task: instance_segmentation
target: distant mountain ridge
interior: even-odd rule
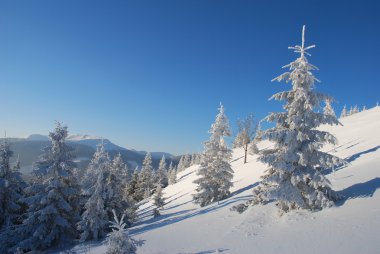
[[[32,141],[49,141],[49,140],[48,136],[46,136],[38,134],[33,134],[29,135],[26,139]]]
[[[74,134],[76,135],[72,135],[68,136],[66,140],[69,142],[75,142],[89,146],[95,149],[96,149],[97,145],[103,142],[104,146],[107,151],[116,150],[127,150],[132,151],[145,156],[147,153],[147,151],[138,151],[134,149],[128,149],[117,145],[113,143],[108,139],[101,137],[97,136],[93,136],[85,134],[84,135],[80,134]],[[26,139],[26,140],[37,141],[49,141],[49,140],[48,136],[37,134],[30,134]],[[177,157],[167,152],[150,152],[153,158],[159,158],[161,159],[163,155],[167,158],[171,159]]]
[[[75,161],[81,169],[85,168],[87,166],[96,150],[97,145],[103,142],[106,150],[112,159],[116,154],[120,153],[123,159],[133,170],[137,165],[140,169],[147,151],[138,151],[124,148],[113,143],[108,139],[96,136],[86,135],[70,135],[67,139],[67,143],[74,148],[74,154],[76,157]],[[6,138],[11,144],[11,148],[14,153],[14,160],[18,157],[20,158],[22,172],[27,173],[31,171],[33,167],[33,163],[38,160],[38,158],[41,154],[44,147],[48,146],[51,143],[47,135],[33,134],[25,138]],[[153,167],[157,168],[160,160],[164,154],[168,164],[172,160],[174,164],[178,164],[178,157],[175,156],[169,153],[161,152],[152,152]]]

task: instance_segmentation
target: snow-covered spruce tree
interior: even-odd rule
[[[160,184],[157,184],[156,187],[156,192],[153,197],[154,204],[155,208],[154,215],[155,217],[159,215],[160,215],[159,210],[163,208],[165,203],[165,200],[163,196],[162,188]]]
[[[143,162],[142,169],[139,176],[139,182],[137,191],[139,192],[139,196],[143,196],[141,197],[146,198],[150,197],[153,192],[154,188],[154,174],[152,164],[152,158],[150,153],[148,152],[145,157]]]
[[[189,154],[185,154],[183,158],[183,167],[184,169],[190,167],[191,165],[191,156]]]
[[[359,108],[356,104],[353,109],[353,114],[355,114],[360,112]]]
[[[250,142],[248,150],[249,154],[254,155],[259,153],[259,149],[257,145],[259,140],[255,138],[258,136],[254,136],[256,137]]]
[[[114,210],[112,211],[113,213],[114,221],[110,221],[112,232],[109,233],[107,238],[108,242],[108,247],[106,253],[107,254],[134,254],[136,251],[136,247],[133,242],[131,238],[128,235],[127,228],[126,230],[127,225],[124,221],[124,216],[123,214],[120,220],[119,220]]]
[[[237,122],[238,129],[238,133],[233,144],[234,149],[235,148],[243,148],[245,152],[244,160],[244,164],[248,162],[247,161],[248,149],[250,144],[253,140],[257,129],[257,125],[255,124],[254,123],[254,119],[253,114],[249,114],[246,118]],[[254,145],[256,144],[251,144]]]
[[[202,158],[202,154],[198,153],[197,153],[195,157],[194,165],[195,164],[196,165],[200,165],[201,163]]]
[[[66,145],[65,140],[68,135],[67,127],[57,122],[54,131],[49,134],[51,145],[46,147],[38,162],[35,163],[35,168],[33,172],[35,181],[26,190],[28,196],[25,200],[29,207],[23,224],[18,228],[17,233],[24,239],[16,246],[26,250],[39,250],[48,248],[52,246],[71,241],[77,236],[75,225],[79,218],[78,196],[79,188],[73,175],[75,164],[73,160],[72,148]]]
[[[114,215],[111,213],[113,209],[120,214],[124,214],[127,225],[129,226],[135,221],[137,216],[136,212],[137,208],[133,195],[126,195],[126,190],[128,186],[132,179],[132,173],[124,162],[122,158],[120,153],[114,157],[112,162],[111,169],[107,182],[108,189],[108,200],[106,203],[106,208],[109,218]],[[138,178],[138,172],[137,175]]]
[[[325,107],[323,108],[323,112],[325,115],[329,115],[332,116],[336,118],[336,115],[333,108],[332,107],[331,103],[331,99],[326,99],[325,102]]]
[[[110,170],[111,164],[108,154],[104,148],[104,144],[102,143],[97,146],[97,150],[94,154],[90,163],[86,170],[82,185],[82,195],[88,198],[84,206],[84,211],[81,216],[82,218],[78,225],[78,230],[81,231],[81,241],[84,241],[88,239],[98,239],[105,236],[107,229],[107,224],[109,220],[106,208],[108,200],[106,180]]]
[[[113,215],[111,210],[115,210],[118,214],[123,214],[128,210],[127,218],[126,218],[130,225],[136,216],[134,213],[135,207],[135,203],[130,196],[125,196],[125,189],[127,185],[128,177],[128,169],[122,158],[120,152],[113,159],[109,170],[106,175],[105,183],[106,187],[106,195],[107,199],[105,204],[109,219],[111,219]]]
[[[139,196],[138,186],[139,182],[139,174],[138,165],[135,169],[131,179],[128,183],[125,190],[125,196],[130,197],[137,202],[141,201],[143,198],[143,196]]]
[[[118,153],[113,157],[111,168],[113,172],[114,170],[114,174],[118,176],[118,180],[121,186],[122,184],[123,188],[131,178],[133,172],[130,171],[127,165],[123,160],[122,155],[119,153]],[[116,209],[116,213],[118,212]]]
[[[193,153],[191,159],[191,165],[199,165],[201,160],[201,154],[197,153]]]
[[[185,168],[184,160],[184,156],[181,156],[181,157],[177,166],[177,171],[180,172],[184,170]]]
[[[259,121],[256,128],[256,132],[254,137],[250,143],[248,148],[249,150],[248,152],[252,155],[258,154],[260,150],[259,151],[258,144],[262,139],[262,132],[261,121]]]
[[[367,109],[365,105],[362,107],[362,111],[368,110]]]
[[[307,50],[316,46],[304,47],[304,39],[305,25],[302,31],[302,46],[288,47],[301,55],[295,61],[284,67],[290,67],[290,72],[285,73],[274,79],[279,82],[283,81],[292,83],[292,90],[275,94],[272,99],[285,101],[285,112],[273,113],[266,117],[267,122],[276,122],[276,126],[265,131],[262,136],[274,143],[274,148],[261,151],[259,161],[270,165],[260,185],[254,189],[254,203],[275,200],[280,210],[285,211],[301,208],[316,210],[331,206],[338,197],[330,187],[330,183],[321,171],[344,162],[340,159],[320,150],[325,143],[335,144],[337,142],[334,136],[327,132],[316,129],[322,124],[336,125],[339,123],[335,116],[323,114],[317,111],[321,106],[321,102],[331,98],[315,91],[315,78],[311,71],[318,69],[309,63],[306,57]]]
[[[161,160],[160,160],[158,169],[156,175],[156,182],[160,184],[163,188],[167,186],[168,184],[168,174],[165,156],[163,155]]]
[[[173,165],[172,160],[169,166],[168,175],[168,184],[171,185],[176,183],[177,173],[175,167],[173,167]]]
[[[191,156],[190,165],[191,166],[195,164],[195,161],[196,155],[194,152]]]
[[[213,202],[222,200],[230,194],[230,189],[233,185],[232,181],[233,175],[233,171],[229,162],[232,157],[232,151],[227,146],[224,141],[224,136],[231,136],[231,134],[228,119],[224,112],[224,107],[220,104],[219,112],[214,123],[213,123],[209,132],[211,135],[208,141],[203,144],[205,148],[203,154],[202,161],[197,173],[199,178],[193,182],[198,185],[196,189],[197,193],[193,196],[194,202],[202,206],[204,206]]]
[[[343,118],[347,116],[348,114],[346,107],[346,105],[344,105],[344,106],[341,113],[340,118]]]
[[[5,140],[0,143],[0,230],[9,228],[10,227],[21,223],[21,217],[25,209],[26,204],[22,200],[25,194],[24,190],[27,186],[21,175],[20,171],[19,160],[13,168],[10,163],[10,159],[14,153],[10,149],[10,144]]]
[[[125,196],[123,201],[128,205],[124,208],[124,213],[127,225],[127,226],[131,226],[137,219],[138,218],[137,213],[138,205],[137,207],[137,202],[130,196]]]
[[[350,116],[354,114],[354,108],[351,106],[349,111],[348,112],[347,116]]]

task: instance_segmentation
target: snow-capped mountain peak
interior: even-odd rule
[[[84,134],[85,135],[79,134],[75,134],[77,135],[72,135],[68,136],[67,140],[69,141],[73,141],[90,140],[100,140],[104,139],[103,137],[95,136]]]

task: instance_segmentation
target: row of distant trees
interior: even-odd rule
[[[347,108],[345,104],[340,115],[340,118],[342,118],[361,112],[367,110],[367,108],[368,107],[364,106],[360,109],[357,105],[353,106],[351,106],[349,110]],[[379,105],[377,102],[376,107],[380,106]]]

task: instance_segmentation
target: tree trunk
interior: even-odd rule
[[[244,164],[248,163],[247,162],[247,157],[248,145],[245,145],[244,147],[245,153],[244,160]]]

